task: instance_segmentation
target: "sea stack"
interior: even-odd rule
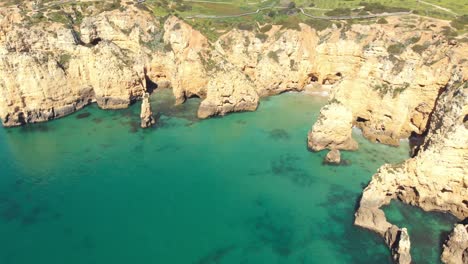
[[[145,93],[145,95],[143,97],[141,108],[141,112],[140,116],[141,120],[141,127],[143,128],[147,128],[153,126],[156,122],[156,120],[154,118],[152,110],[151,111],[150,97],[149,93]]]
[[[341,163],[341,154],[339,150],[335,149],[329,151],[326,156],[324,160],[324,163],[327,164],[332,164],[337,165]]]
[[[468,262],[468,224],[462,225],[464,224],[457,224],[452,232],[443,246],[443,252],[441,258],[443,263],[454,264],[463,264]]]

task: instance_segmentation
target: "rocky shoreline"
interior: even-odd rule
[[[95,102],[101,109],[122,109],[143,98],[141,127],[149,127],[155,123],[148,96],[154,88],[170,87],[179,105],[192,96],[203,99],[197,112],[199,118],[221,116],[231,112],[256,111],[261,97],[326,85],[330,90],[330,102],[321,110],[319,119],[308,134],[308,148],[314,151],[332,150],[328,161],[339,164],[339,150],[358,150],[358,144],[352,137],[352,127],[360,128],[368,140],[397,146],[402,138],[417,137],[421,143],[415,147],[413,157],[400,165],[384,165],[374,176],[364,191],[354,224],[374,231],[384,238],[397,263],[410,263],[410,238],[405,228],[399,228],[387,222],[381,207],[394,199],[429,210],[449,212],[462,220],[468,218],[468,88],[468,46],[466,42],[449,41],[444,34],[449,22],[415,16],[388,18],[388,24],[354,24],[341,29],[337,25],[320,31],[301,23],[294,29],[273,25],[260,34],[258,30],[232,29],[213,42],[182,20],[173,16],[161,21],[148,12],[131,6],[123,10],[107,11],[84,18],[78,29],[58,23],[43,22],[30,25],[18,9],[0,10],[0,118],[6,127],[46,121],[65,116]],[[443,261],[449,263],[458,256],[458,250],[444,252]]]

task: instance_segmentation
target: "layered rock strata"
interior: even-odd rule
[[[404,264],[411,264],[411,258],[410,251],[411,245],[408,233],[406,228],[399,228],[394,225],[385,232],[384,237],[385,241],[389,247],[391,251],[393,260],[395,263]]]
[[[259,33],[262,24],[252,30],[234,29],[227,31],[215,42],[211,42],[201,33],[179,18],[171,17],[160,21],[147,11],[126,4],[123,8],[102,12],[94,12],[72,27],[60,23],[44,22],[31,23],[20,9],[0,10],[0,74],[5,77],[0,84],[0,116],[5,126],[11,126],[44,121],[63,116],[94,102],[106,109],[122,108],[141,98],[152,86],[172,88],[177,103],[183,103],[187,98],[196,97],[202,98],[199,114],[201,118],[237,111],[251,111],[257,108],[259,97],[273,95],[288,91],[301,91],[309,85],[331,87],[332,97],[350,112],[353,125],[361,127],[366,137],[384,143],[397,144],[399,139],[412,133],[423,134],[430,114],[441,87],[447,83],[449,76],[446,70],[459,63],[466,55],[466,43],[449,43],[441,33],[448,22],[415,17],[389,18],[389,25],[353,25],[340,29],[335,26],[319,32],[304,23],[293,29],[275,25]]]
[[[314,151],[318,151],[326,149],[356,150],[358,146],[357,142],[352,137],[353,116],[351,111],[343,105],[338,103],[332,103],[322,108],[318,119],[309,132],[308,137],[308,148]]]
[[[147,128],[153,126],[156,122],[156,121],[153,115],[150,102],[150,97],[149,93],[146,93],[143,97],[141,108],[140,118],[141,120],[141,127],[143,128]]]
[[[462,220],[468,217],[468,128],[465,123],[468,115],[468,83],[464,81],[463,77],[456,74],[452,83],[447,85],[437,100],[437,104],[430,120],[428,133],[416,156],[398,165],[385,165],[380,168],[364,191],[356,214],[355,224],[374,231],[383,236],[393,227],[387,220],[381,207],[390,203],[391,199],[397,199],[409,204],[417,206],[428,211],[440,211],[450,213]]]
[[[444,263],[451,264],[464,264],[468,263],[468,224],[457,224],[447,240],[443,246],[443,252],[441,258]]]

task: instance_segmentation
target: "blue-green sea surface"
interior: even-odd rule
[[[152,104],[159,117],[156,127],[146,130],[139,129],[139,103],[126,110],[107,112],[91,106],[68,117],[52,122],[0,130],[0,264],[147,263],[169,264],[258,263],[390,263],[390,255],[382,240],[373,233],[353,226],[355,207],[362,190],[378,167],[387,162],[398,163],[408,157],[408,146],[396,148],[371,143],[356,135],[360,145],[359,151],[342,153],[350,166],[325,166],[321,163],[326,152],[312,153],[306,150],[306,134],[316,119],[325,99],[302,94],[285,94],[263,100],[257,112],[232,114],[224,117],[198,121],[195,114],[200,100],[192,99],[182,106],[174,107],[170,91],[161,90],[152,95]],[[454,220],[422,213],[417,220],[432,224],[425,226],[430,230],[410,229],[410,234],[417,238],[419,231],[437,242],[441,234],[440,228],[431,229],[432,225],[450,227]],[[438,256],[422,257],[416,240],[413,251],[421,263],[438,263]],[[429,246],[437,252],[441,246],[437,243]]]

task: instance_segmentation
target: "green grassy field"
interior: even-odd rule
[[[353,9],[361,7],[363,3],[377,3],[387,7],[396,7],[410,9],[422,15],[446,19],[451,19],[458,15],[468,15],[468,1],[452,0],[425,0],[425,2],[439,6],[449,10],[445,10],[414,0],[296,0],[295,3],[297,7],[305,8],[309,14],[323,15],[330,10],[338,8],[348,8]],[[230,1],[224,0],[212,0],[206,2],[188,1],[179,0],[172,3],[179,3],[191,7],[191,10],[182,11],[181,13],[188,13],[192,14],[196,13],[224,15],[231,15],[237,12],[248,11],[255,11],[256,9],[270,6],[281,7],[286,7],[292,1],[284,0],[270,0],[266,1],[244,0],[234,0]],[[172,1],[158,0],[147,0],[148,3],[169,3]]]
[[[213,41],[225,32],[233,28],[256,30],[260,37],[264,34],[258,25],[269,25],[273,24],[282,25],[287,28],[298,29],[298,23],[306,23],[318,30],[322,30],[333,24],[341,26],[352,23],[370,24],[375,23],[382,23],[382,19],[378,18],[342,21],[332,21],[325,19],[312,19],[301,13],[301,9],[308,14],[320,17],[341,16],[359,16],[373,14],[390,13],[402,11],[412,11],[416,14],[452,21],[453,32],[447,35],[454,37],[468,32],[468,0],[425,0],[424,3],[417,0],[297,0],[293,1],[287,0],[147,0],[143,3],[139,3],[135,0],[114,0],[87,2],[73,1],[62,4],[49,5],[54,2],[59,3],[61,1],[43,0],[40,12],[31,17],[32,23],[44,21],[52,21],[67,24],[71,23],[77,26],[80,22],[80,18],[88,14],[80,13],[74,8],[71,16],[78,18],[70,21],[69,7],[82,6],[81,10],[86,10],[86,6],[93,5],[99,10],[125,9],[129,5],[134,5],[141,9],[146,10],[163,19],[169,15],[175,15],[184,19],[207,36]],[[5,0],[9,3],[26,3],[21,0]],[[237,15],[250,13],[241,17],[236,17]]]
[[[354,16],[395,12],[402,11],[412,11],[417,14],[425,16],[454,21],[459,34],[465,33],[468,23],[468,1],[446,0],[426,0],[427,3],[422,3],[416,0],[297,0],[293,2],[289,0],[269,0],[265,1],[251,0],[231,0],[187,1],[179,0],[175,1],[163,0],[146,0],[145,6],[157,16],[165,16],[171,14],[181,17],[208,36],[211,40],[215,40],[226,31],[234,27],[243,28],[247,25],[259,31],[261,29],[255,24],[279,24],[289,28],[298,28],[298,22],[304,22],[317,29],[321,30],[331,25],[332,21],[312,19],[300,13],[302,7],[306,13],[316,16]],[[378,23],[379,19],[367,19],[335,23],[339,25],[347,23]],[[259,13],[241,17],[226,18],[225,16],[230,16],[253,12],[260,9]],[[218,16],[221,18],[192,18],[196,16]]]

